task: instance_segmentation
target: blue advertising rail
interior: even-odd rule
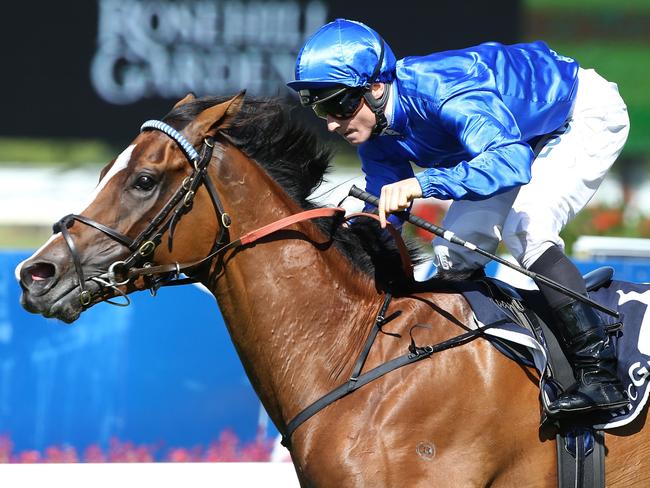
[[[32,252],[0,252],[0,434],[11,438],[15,451],[40,450],[53,445],[69,445],[81,450],[92,443],[106,447],[112,438],[161,447],[191,447],[211,443],[226,429],[233,431],[242,442],[251,442],[264,426],[265,415],[236,354],[213,296],[195,286],[173,287],[160,290],[154,299],[146,292],[133,294],[133,305],[125,308],[99,304],[83,314],[73,325],[27,313],[19,304],[20,290],[14,276],[14,267]]]

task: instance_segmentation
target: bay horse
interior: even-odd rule
[[[28,311],[71,322],[93,304],[140,289],[156,287],[161,277],[177,277],[181,271],[204,284],[214,295],[250,381],[278,430],[285,433],[288,423],[307,406],[347,380],[389,290],[394,296],[384,313],[393,317],[368,353],[365,371],[403,354],[408,349],[411,331],[420,343],[438,343],[467,332],[473,321],[473,312],[461,294],[442,291],[409,291],[408,280],[393,279],[402,272],[398,254],[375,223],[361,218],[345,226],[336,215],[299,221],[252,241],[237,239],[269,224],[316,207],[308,198],[324,177],[331,155],[312,133],[298,125],[279,101],[238,96],[195,99],[191,94],[176,104],[160,125],[149,124],[118,157],[104,168],[96,191],[82,214],[65,217],[55,227],[55,235],[15,270],[23,291],[21,302]],[[537,373],[506,358],[482,337],[465,345],[434,354],[422,361],[394,370],[324,408],[299,426],[291,435],[290,452],[301,485],[321,487],[486,487],[556,487],[556,440],[540,431]],[[607,432],[607,481],[611,487],[650,486],[649,441],[643,414],[628,426]],[[150,273],[128,274],[137,265]],[[429,324],[413,330],[415,324]]]

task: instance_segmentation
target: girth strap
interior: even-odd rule
[[[605,456],[604,433],[600,430],[594,430],[588,427],[577,427],[569,430],[561,429],[556,436],[558,468],[558,488],[605,488]]]

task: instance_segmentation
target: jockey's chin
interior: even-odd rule
[[[351,145],[357,146],[365,142],[370,138],[370,134],[364,134],[357,130],[350,130],[340,135]]]

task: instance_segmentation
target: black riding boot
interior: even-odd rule
[[[578,301],[573,301],[554,312],[558,322],[554,328],[560,344],[573,369],[576,382],[548,406],[549,414],[558,416],[575,413],[588,413],[594,411],[603,411],[616,410],[626,406],[629,402],[627,395],[616,374],[617,362],[613,345],[600,318],[591,306]]]

